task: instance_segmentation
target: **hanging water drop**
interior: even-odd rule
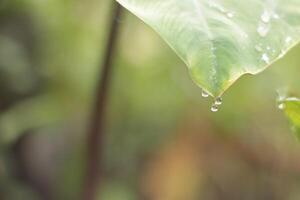
[[[217,112],[219,108],[218,106],[219,105],[213,104],[211,108],[212,113],[213,112]]]
[[[266,9],[261,16],[261,19],[264,23],[268,23],[270,20],[270,14]]]
[[[215,105],[221,105],[222,103],[222,99],[223,98],[220,97],[216,98],[215,103]]]
[[[269,64],[270,63],[269,56],[265,53],[264,53],[261,58],[266,64]]]
[[[202,91],[202,97],[208,98],[207,97],[210,95],[208,93],[203,90]]]

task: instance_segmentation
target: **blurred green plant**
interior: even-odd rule
[[[283,97],[285,98],[280,97],[278,101],[278,105],[279,109],[283,110],[291,125],[292,130],[299,141],[300,139],[300,99],[296,97]]]

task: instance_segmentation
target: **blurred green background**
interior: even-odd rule
[[[110,200],[263,200],[300,200],[300,145],[290,131],[288,122],[276,105],[276,89],[288,86],[292,91],[300,93],[300,46],[296,47],[281,60],[257,76],[243,76],[223,97],[224,103],[218,113],[211,113],[210,108],[212,100],[201,97],[201,90],[191,80],[184,64],[158,36],[157,34],[131,14],[125,11],[121,19],[116,19],[121,27],[112,76],[106,119],[104,157],[104,176],[98,193],[99,199]],[[98,77],[107,39],[112,1],[107,0],[0,0],[0,200],[71,199],[80,199],[83,185],[85,162],[85,143]]]

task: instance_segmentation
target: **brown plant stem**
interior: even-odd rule
[[[83,199],[86,200],[95,200],[98,191],[101,184],[103,184],[103,158],[102,158],[104,142],[104,137],[105,133],[104,128],[105,108],[107,107],[107,100],[110,81],[112,69],[112,64],[113,58],[115,54],[115,49],[119,31],[119,26],[118,19],[120,18],[122,9],[120,5],[114,1],[113,2],[112,15],[110,19],[110,28],[109,30],[107,44],[104,56],[103,62],[101,65],[102,70],[99,77],[100,77],[97,87],[95,103],[91,121],[90,129],[87,136],[87,152],[86,175],[84,184]]]

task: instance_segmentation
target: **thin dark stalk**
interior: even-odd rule
[[[100,74],[100,78],[97,87],[95,103],[93,110],[93,113],[91,121],[91,126],[89,132],[87,136],[87,161],[86,174],[84,186],[83,199],[86,200],[96,200],[96,195],[100,185],[103,183],[103,168],[102,170],[103,162],[103,157],[102,159],[104,140],[104,134],[105,136],[104,127],[105,109],[107,106],[107,100],[110,81],[112,69],[112,64],[113,58],[115,54],[115,48],[118,36],[119,29],[119,25],[118,20],[121,15],[121,6],[117,3],[113,1],[113,6],[109,32],[108,39],[103,61],[101,65],[102,70]]]

